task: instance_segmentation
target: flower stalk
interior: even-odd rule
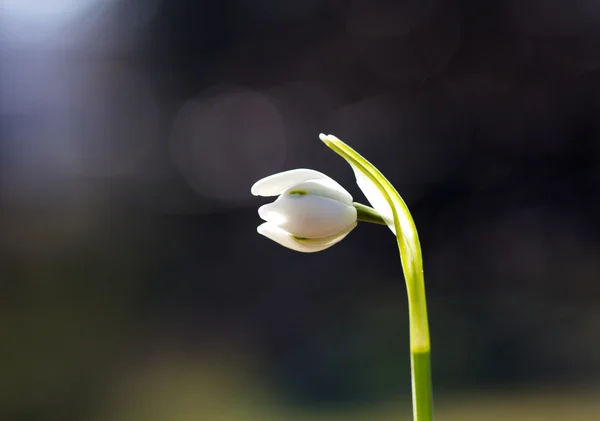
[[[393,186],[376,167],[349,146],[334,136],[321,134],[320,138],[329,147],[348,162],[354,170],[358,185],[395,234],[405,277],[408,298],[409,312],[413,414],[414,421],[432,421],[433,416],[430,358],[430,341],[421,249],[415,224],[406,204]]]
[[[376,210],[372,208],[357,202],[354,202],[353,204],[357,211],[357,220],[362,222],[366,222],[383,225],[387,225],[386,221],[383,218]]]

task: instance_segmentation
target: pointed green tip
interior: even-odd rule
[[[319,136],[320,140],[328,146],[328,147],[333,149],[333,145],[337,145],[339,141],[340,142],[341,142],[336,136],[329,134],[320,133]],[[336,153],[340,154],[337,150]],[[343,154],[342,157],[344,157]]]

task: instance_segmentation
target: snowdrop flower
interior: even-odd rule
[[[411,360],[411,380],[413,396],[413,421],[433,421],[429,329],[421,247],[413,218],[406,204],[395,188],[379,170],[355,150],[335,136],[321,133],[318,137],[352,167],[358,185],[373,208],[354,202],[351,195],[336,182],[322,173],[306,169],[291,170],[267,177],[255,183],[251,190],[257,196],[279,196],[276,201],[259,209],[259,216],[267,222],[258,227],[258,232],[286,247],[303,252],[314,252],[324,250],[340,241],[361,221],[387,225],[395,236],[404,273],[408,298]]]
[[[352,196],[340,185],[325,174],[309,169],[295,169],[272,175],[260,180],[253,185],[251,191],[254,196],[279,196],[274,202],[260,207],[258,214],[265,222],[257,228],[258,232],[281,245],[294,250],[308,253],[321,251],[330,247],[339,242],[357,226],[357,210],[354,205]]]

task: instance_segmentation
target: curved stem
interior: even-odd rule
[[[376,167],[346,144],[333,136],[320,135],[321,139],[329,147],[345,159],[357,173],[364,175],[377,188],[391,208],[393,219],[393,226],[395,232],[406,283],[409,308],[411,359],[411,367],[413,399],[413,415],[414,421],[432,421],[433,416],[430,359],[430,344],[428,320],[420,244],[415,224],[406,204],[393,186]]]

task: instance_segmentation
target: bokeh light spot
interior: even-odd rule
[[[285,159],[286,143],[284,124],[281,115],[271,100],[263,94],[249,91],[239,91],[206,96],[200,99],[189,102],[182,107],[176,119],[171,140],[171,153],[174,164],[192,188],[199,193],[223,201],[236,201],[250,197],[250,187],[253,182],[267,175],[281,170]]]

